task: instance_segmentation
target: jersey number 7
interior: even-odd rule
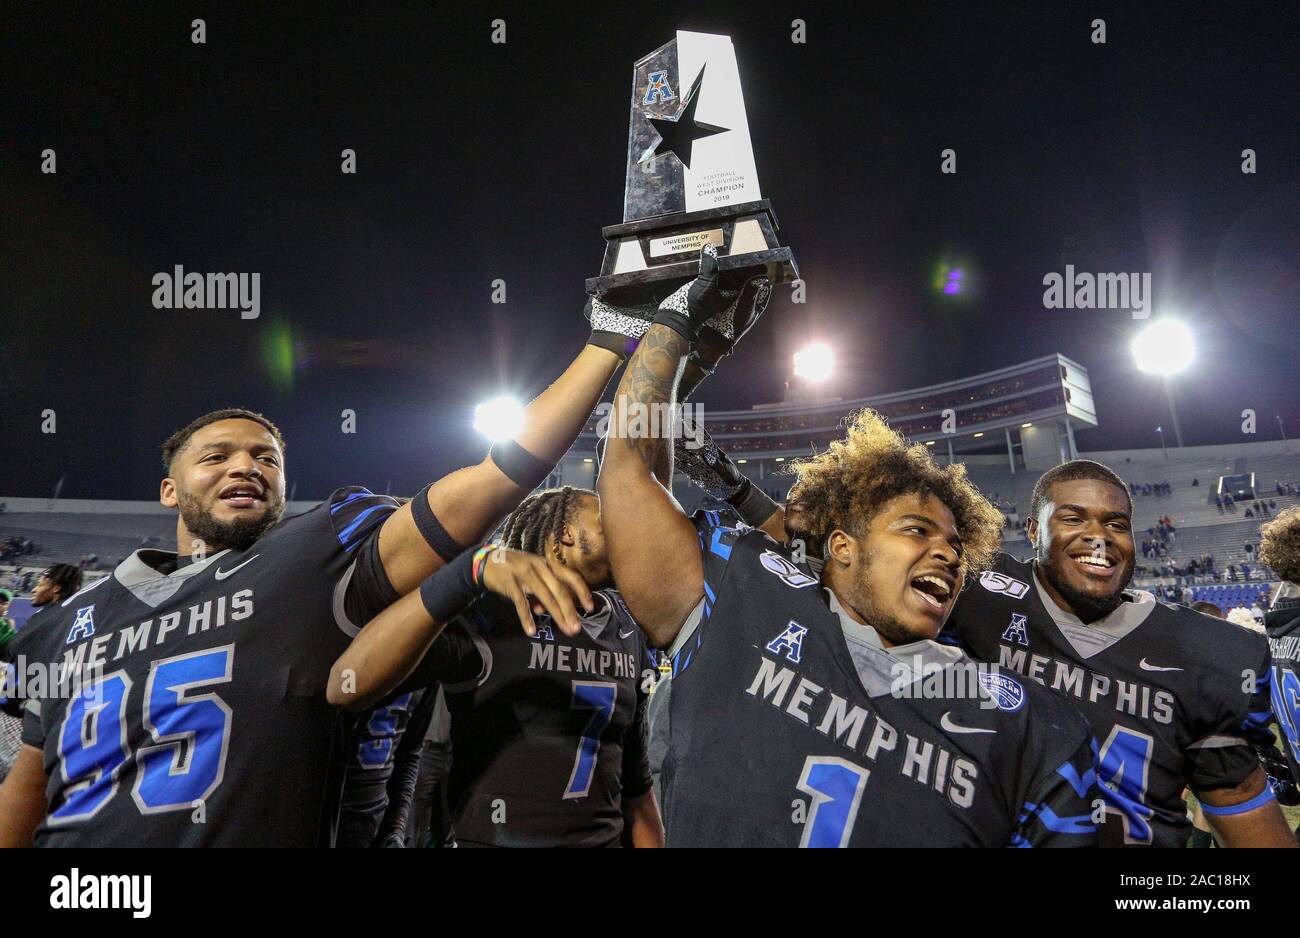
[[[602,733],[612,720],[617,700],[617,684],[610,682],[598,682],[573,680],[572,685],[572,696],[571,709],[593,709],[592,714],[583,733],[579,738],[579,744],[570,778],[562,797],[567,800],[586,797],[589,792],[597,761]]]

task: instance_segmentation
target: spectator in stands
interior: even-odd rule
[[[1241,568],[1242,576],[1243,580],[1249,580],[1251,575],[1251,569],[1249,564],[1243,561]]]
[[[1253,556],[1254,547],[1251,542],[1246,542],[1244,545],[1244,550],[1248,558]]]
[[[1213,603],[1206,601],[1196,601],[1191,604],[1191,608],[1195,611],[1222,619],[1224,614],[1220,607]]]
[[[1252,509],[1248,507],[1245,511],[1245,518],[1249,519],[1253,519]]]
[[[1217,509],[1221,514],[1224,510],[1224,505],[1222,496],[1216,493],[1214,499]]]
[[[1236,582],[1238,578],[1238,572],[1235,564],[1230,564],[1228,568],[1228,577],[1231,582]]]
[[[1276,511],[1276,501],[1273,499],[1269,499],[1267,504],[1270,512]]]
[[[1194,477],[1191,483],[1192,487],[1198,487],[1199,483],[1198,478]]]
[[[52,566],[42,573],[37,582],[31,601],[33,606],[40,607],[63,601],[78,592],[82,588],[83,576],[80,568],[70,564],[60,563]]]
[[[9,661],[8,647],[16,632],[13,621],[7,614],[14,595],[7,589],[0,588],[0,663]]]

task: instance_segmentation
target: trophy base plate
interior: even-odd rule
[[[676,262],[646,269],[586,278],[585,287],[588,294],[601,297],[617,305],[619,300],[625,297],[629,301],[651,295],[661,300],[670,294],[682,284],[694,279],[699,270],[698,251],[694,257]],[[757,268],[766,267],[768,277],[774,285],[791,282],[799,278],[797,265],[789,248],[779,247],[774,249],[737,255],[720,255],[718,259],[719,270],[723,273],[753,269],[757,276]]]
[[[696,276],[702,247],[710,243],[716,247],[724,284],[731,287],[736,281],[765,273],[774,285],[796,281],[800,275],[791,250],[780,244],[775,215],[769,201],[761,200],[687,213],[672,213],[606,227],[602,232],[608,246],[600,275],[585,280],[586,291],[616,305],[632,307],[652,300],[656,303]]]

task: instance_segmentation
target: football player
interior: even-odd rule
[[[160,502],[177,510],[177,551],[137,550],[106,578],[61,602],[55,620],[16,640],[17,651],[61,677],[56,693],[28,701],[23,748],[0,794],[0,844],[80,845],[312,845],[331,838],[337,810],[336,714],[324,699],[329,668],[364,622],[487,534],[543,478],[576,437],[635,337],[593,317],[592,337],[566,371],[528,407],[519,437],[495,444],[487,459],[433,482],[406,505],[358,487],[340,488],[314,510],[282,520],[285,500],[284,442],[277,427],[261,414],[231,408],[202,416],[177,432],[164,444]],[[503,556],[502,575],[519,573],[515,591],[535,582],[533,559]],[[576,616],[547,595],[534,599],[576,628]]]
[[[561,577],[561,590],[576,582],[575,603],[584,607],[578,632],[561,632],[547,615],[538,619],[527,634],[519,629],[520,615],[507,600],[486,596],[433,640],[414,677],[405,677],[413,663],[367,656],[367,648],[406,646],[408,635],[428,635],[434,620],[416,603],[395,605],[366,626],[354,647],[343,654],[333,669],[340,688],[349,671],[356,679],[355,704],[364,706],[372,695],[388,691],[403,679],[407,688],[434,677],[443,688],[449,713],[453,758],[447,787],[451,818],[457,846],[618,846],[627,827],[633,846],[662,846],[662,829],[646,756],[645,703],[657,670],[639,629],[611,584],[596,493],[566,486],[533,494],[509,517],[500,536],[503,547],[545,557]],[[331,685],[332,700],[351,702]]]
[[[1281,580],[1265,618],[1268,640],[1271,647],[1273,708],[1284,738],[1282,747],[1295,784],[1300,785],[1300,507],[1294,506],[1286,509],[1261,528],[1261,539],[1258,556]]]
[[[934,641],[966,576],[992,558],[1003,518],[955,468],[937,467],[921,447],[910,448],[871,411],[856,416],[846,439],[798,467],[803,524],[825,544],[826,564],[819,579],[761,530],[718,526],[706,512],[688,520],[662,483],[673,447],[666,438],[632,433],[634,408],[672,404],[678,375],[701,325],[729,305],[712,249],[705,248],[699,277],[667,300],[631,360],[617,391],[599,487],[612,574],[632,614],[656,646],[669,648],[673,663],[669,744],[662,775],[668,846],[1087,845],[1095,842],[1091,734],[1068,702],[1009,676],[978,670],[963,655]]]
[[[1131,497],[1123,481],[1109,468],[1089,460],[1073,460],[1043,473],[1034,487],[1027,530],[1035,555],[1024,563],[1004,553],[958,601],[944,638],[959,640],[973,656],[1019,672],[1071,699],[1087,717],[1100,747],[1097,766],[1101,791],[1108,803],[1107,820],[1098,830],[1102,845],[1185,846],[1192,830],[1181,793],[1190,787],[1222,842],[1228,846],[1295,845],[1251,742],[1271,742],[1267,642],[1254,632],[1181,606],[1157,602],[1149,593],[1127,589],[1134,570]]]

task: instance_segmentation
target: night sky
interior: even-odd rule
[[[1159,445],[1153,428],[1168,419],[1157,379],[1135,372],[1127,346],[1138,325],[1125,310],[1044,310],[1042,277],[1051,271],[1151,271],[1157,313],[1176,313],[1198,329],[1199,359],[1175,386],[1187,444],[1277,438],[1276,413],[1300,437],[1300,300],[1296,149],[1298,36],[1295,4],[699,4],[383,4],[318,5],[207,3],[7,6],[0,48],[0,257],[1,495],[71,497],[156,498],[159,445],[171,431],[204,411],[233,404],[267,412],[286,432],[288,477],[297,499],[318,498],[347,482],[405,494],[486,451],[469,425],[473,403],[506,390],[528,398],[559,373],[583,343],[583,279],[599,272],[603,226],[620,222],[631,62],[687,29],[730,34],[737,52],[760,181],[808,285],[804,306],[780,291],[761,322],[697,397],[711,408],[737,408],[780,399],[792,352],[813,337],[836,346],[842,396],[884,393],[964,376],[1059,351],[1090,368],[1101,427],[1078,436],[1081,450]],[[246,322],[236,310],[154,310],[152,276],[180,264],[188,271],[260,271],[262,316]],[[945,297],[933,284],[940,263],[961,267],[967,292]],[[1241,410],[1257,410],[1259,435],[1241,436]],[[940,174],[940,150],[956,149],[958,174]],[[357,175],[339,172],[343,148],[357,151]],[[58,174],[41,174],[41,150],[56,150]],[[340,434],[342,409],[356,410],[358,433]],[[190,43],[193,18],[206,19],[207,44]],[[1089,41],[1094,17],[1106,19],[1106,45]],[[806,20],[807,44],[790,42],[793,18]],[[490,43],[493,18],[506,20],[507,43]],[[1256,150],[1258,172],[1241,173],[1242,149]],[[491,303],[492,280],[505,280],[508,303]],[[41,433],[43,410],[56,411],[57,433]]]

